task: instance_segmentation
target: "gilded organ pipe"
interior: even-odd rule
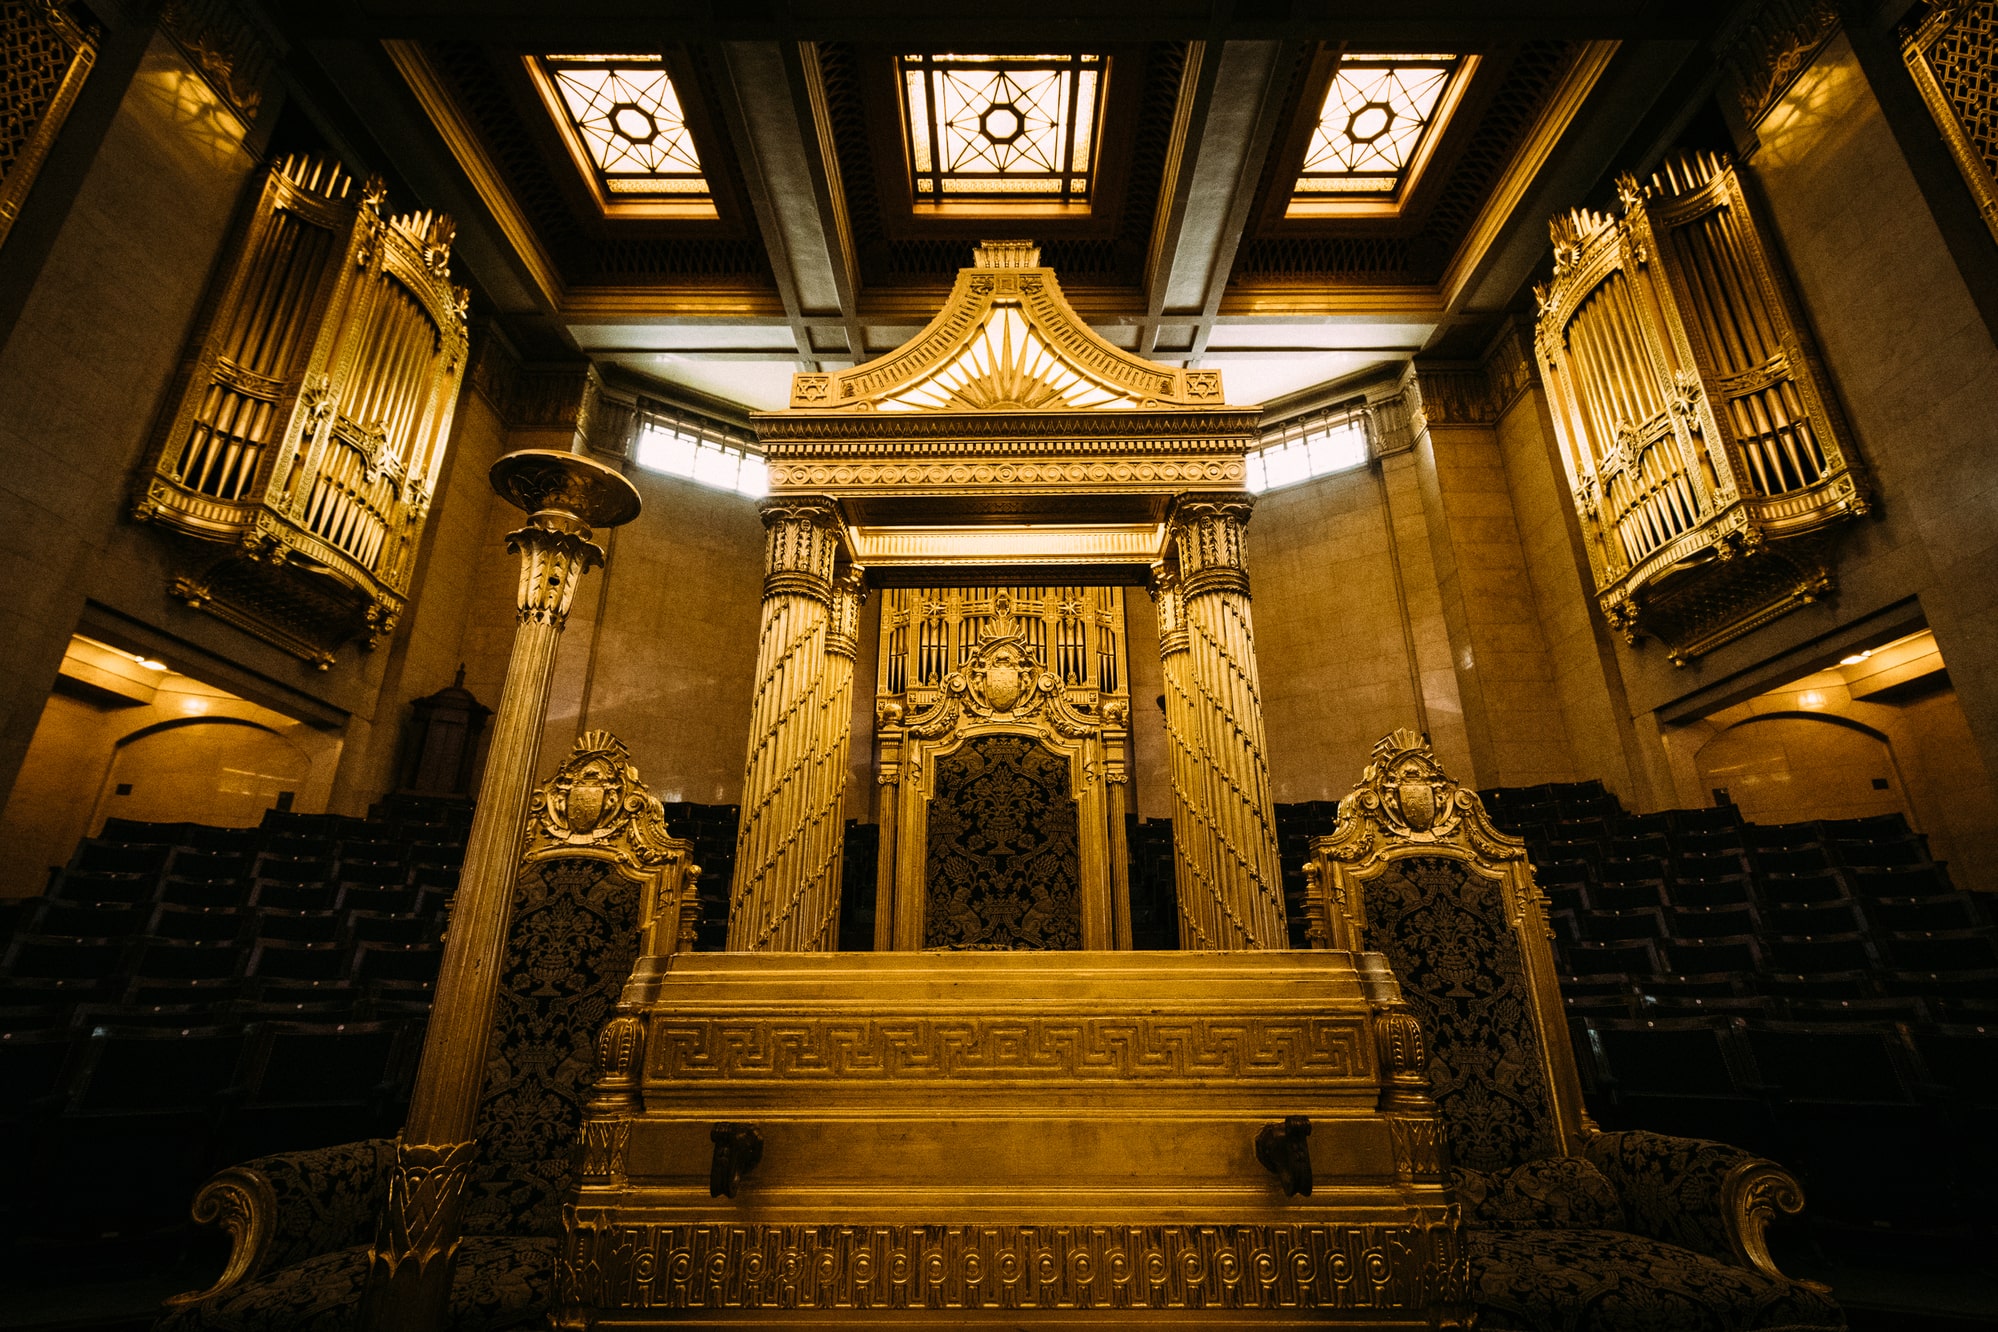
[[[173,401],[156,434],[132,515],[174,535],[186,558],[173,593],[318,666],[329,666],[338,647],[357,637],[371,647],[392,631],[404,603],[442,459],[466,359],[465,294],[448,280],[453,222],[434,213],[387,216],[380,182],[358,183],[338,165],[294,155],[271,167],[215,285]]]
[[[1667,162],[1646,184],[1627,176],[1619,182],[1621,217],[1579,209],[1553,219],[1555,279],[1538,289],[1537,349],[1602,610],[1631,643],[1654,636],[1680,664],[1827,592],[1832,584],[1831,529],[1868,509],[1868,494],[1845,429],[1772,251],[1763,242],[1734,167],[1723,156],[1696,154]]]

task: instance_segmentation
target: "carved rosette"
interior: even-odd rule
[[[1174,503],[1169,523],[1173,563],[1153,576],[1160,612],[1167,727],[1175,792],[1174,839],[1183,948],[1283,948],[1288,944],[1266,751],[1243,540],[1251,505],[1246,495],[1184,495]]]

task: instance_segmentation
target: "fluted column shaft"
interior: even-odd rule
[[[637,495],[617,473],[580,457],[528,451],[503,458],[493,474],[504,495],[532,511],[527,526],[509,535],[508,548],[520,557],[517,628],[449,923],[425,1044],[370,1257],[360,1323],[374,1332],[415,1332],[444,1326],[467,1182],[476,1156],[475,1123],[510,921],[513,893],[558,643],[581,577],[605,558],[581,512],[608,526],[626,521],[637,512]]]
[[[847,742],[850,731],[853,633],[838,640],[834,567],[838,551],[838,519],[830,500],[808,497],[765,502],[766,572],[749,750],[746,762],[728,937],[730,950],[804,951],[830,948],[835,944]],[[854,599],[852,622],[857,630],[857,585],[846,594]]]
[[[1243,545],[1251,501],[1241,495],[1181,497],[1171,517],[1172,555],[1176,567],[1174,651],[1168,652],[1164,624],[1161,632],[1176,793],[1175,839],[1183,946],[1213,948],[1284,948],[1288,941]],[[1181,855],[1178,818],[1188,821],[1188,851]]]

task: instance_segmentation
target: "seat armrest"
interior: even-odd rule
[[[1580,1140],[1580,1151],[1614,1185],[1623,1202],[1631,1230],[1787,1281],[1768,1253],[1765,1230],[1778,1212],[1796,1214],[1803,1208],[1803,1190],[1794,1177],[1779,1164],[1727,1144],[1637,1130],[1593,1133]]]
[[[181,1307],[205,1301],[257,1276],[313,1256],[370,1242],[385,1191],[388,1170],[395,1156],[391,1139],[373,1139],[263,1157],[221,1170],[198,1190],[190,1210],[196,1224],[221,1226],[232,1245],[223,1273],[210,1288],[168,1298],[168,1307]]]

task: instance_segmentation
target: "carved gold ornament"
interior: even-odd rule
[[[608,731],[589,731],[579,736],[559,770],[531,796],[528,813],[528,839],[523,859],[529,862],[584,853],[613,861],[632,878],[643,878],[669,862],[684,859],[688,843],[669,835],[661,803],[645,788],[624,744]]]

